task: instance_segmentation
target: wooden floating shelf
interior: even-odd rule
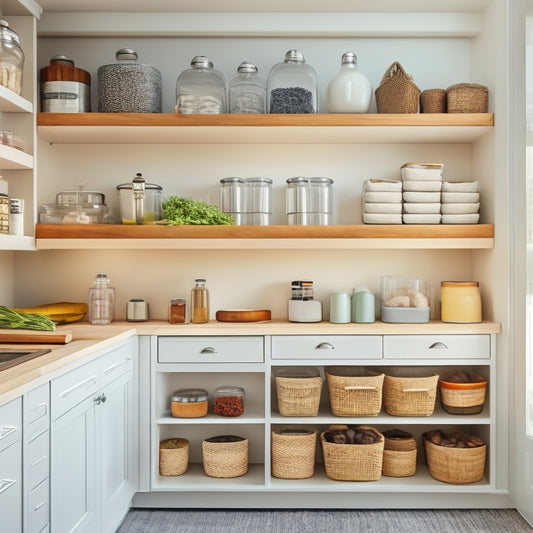
[[[231,114],[209,115],[182,115],[175,113],[147,114],[138,113],[38,113],[37,122],[40,137],[52,143],[62,144],[85,143],[94,144],[112,142],[116,144],[121,142],[151,144],[188,143],[297,143],[327,143],[448,142],[452,143],[471,142],[482,136],[494,126],[494,115],[490,113],[468,114],[301,114],[259,114],[245,115]]]
[[[480,248],[489,249],[493,247],[494,227],[489,224],[467,225],[352,225],[306,226],[273,225],[269,226],[204,226],[118,225],[98,224],[90,225],[36,224],[36,243],[38,249],[121,248],[232,249],[387,249],[391,248],[406,249],[473,249]]]

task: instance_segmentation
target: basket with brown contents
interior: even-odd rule
[[[189,442],[187,439],[179,438],[169,438],[160,442],[159,459],[159,471],[161,476],[176,476],[185,473],[188,467],[189,455]]]
[[[315,455],[317,436],[316,431],[301,429],[284,429],[282,430],[272,431],[272,475],[277,478],[286,479],[304,479],[313,476],[315,464]]]
[[[207,476],[217,478],[230,478],[242,476],[248,472],[248,440],[242,437],[231,435],[223,435],[206,439],[202,443],[202,451],[204,472]]]
[[[351,428],[344,426],[332,426],[320,435],[326,476],[331,479],[342,481],[376,481],[381,477],[384,443],[384,436],[374,428],[367,426],[359,426]]]
[[[406,477],[414,475],[416,472],[417,448],[416,442],[411,433],[398,429],[393,429],[382,432],[385,439],[382,470],[383,475],[391,477]]]
[[[440,481],[455,484],[473,483],[481,480],[484,475],[486,456],[486,446],[480,438],[460,431],[446,433],[440,430],[433,430],[423,434],[423,440],[428,468],[432,477]]]
[[[439,380],[441,403],[444,409],[449,413],[458,415],[477,414],[482,411],[485,400],[487,385],[487,380],[481,376],[458,371],[444,379]]]

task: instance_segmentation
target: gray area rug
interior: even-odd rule
[[[289,533],[333,533],[337,532],[362,533],[370,532],[379,533],[517,533],[529,532],[533,530],[515,509],[438,510],[244,510],[183,510],[133,509],[126,516],[117,533]]]

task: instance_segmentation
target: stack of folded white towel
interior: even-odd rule
[[[362,203],[362,216],[364,224],[402,224],[402,182],[398,180],[366,179],[363,186]]]
[[[442,164],[425,164],[407,163],[401,167],[401,172],[403,195],[403,223],[408,224],[439,224],[441,221],[441,212]]]
[[[476,224],[479,220],[479,181],[444,181],[442,185],[442,203],[441,207],[442,219],[442,224]]]

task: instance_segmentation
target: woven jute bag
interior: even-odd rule
[[[210,442],[205,439],[202,443],[203,466],[206,475],[210,477],[219,478],[230,478],[242,476],[248,472],[248,447],[249,441],[245,439],[233,442]]]
[[[383,403],[387,414],[395,416],[430,416],[433,412],[435,407],[437,387],[439,376],[437,375],[425,377],[402,377],[386,375],[384,380],[383,393]]]
[[[165,476],[175,476],[184,474],[188,468],[189,454],[189,441],[185,439],[167,439],[160,442],[159,461],[159,465],[160,475]],[[172,443],[180,447],[171,448],[167,446]]]
[[[402,66],[399,62],[394,62],[387,70],[375,92],[377,108],[378,113],[400,114],[411,113],[417,113],[419,109],[419,102],[420,90],[414,82],[412,76],[406,73]]]
[[[323,380],[319,377],[294,378],[290,377],[276,377],[276,387],[279,411],[282,416],[315,416],[318,414]]]
[[[276,431],[272,431],[272,475],[277,478],[286,479],[305,479],[313,476],[315,464],[315,456],[317,437],[317,431],[311,431],[307,433],[287,434]]]
[[[423,91],[420,95],[420,113],[446,113],[447,109],[447,94],[446,90],[442,89],[428,89]]]

